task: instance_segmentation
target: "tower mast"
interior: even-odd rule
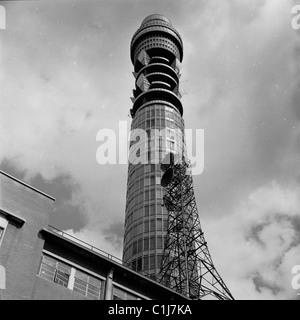
[[[193,188],[192,176],[187,173],[189,165],[185,155],[185,144],[183,112],[179,84],[181,64],[183,57],[183,43],[180,35],[168,18],[160,14],[152,14],[145,18],[133,36],[130,48],[130,55],[134,68],[135,85],[130,112],[132,118],[127,187],[123,261],[134,270],[145,274],[171,288],[194,299],[200,299],[210,296],[220,299],[232,299],[232,296],[213,265],[203,233],[200,225]],[[166,154],[170,154],[170,164],[161,166]],[[175,158],[176,150],[180,157]]]

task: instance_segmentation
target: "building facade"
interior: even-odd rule
[[[173,27],[169,19],[159,14],[152,14],[144,19],[140,27],[133,36],[131,43],[131,60],[134,66],[135,88],[133,92],[133,106],[130,111],[132,118],[126,202],[125,225],[123,259],[133,270],[149,274],[154,280],[159,272],[167,229],[168,212],[162,204],[162,200],[165,192],[161,186],[162,173],[160,165],[166,154],[170,151],[181,154],[185,151],[183,109],[179,87],[180,67],[183,56],[183,44],[180,35]]]
[[[0,170],[0,300],[154,300],[168,299],[173,300],[185,300],[185,297],[124,266],[121,260],[76,238],[48,225],[51,212],[54,205],[54,199],[50,196]]]

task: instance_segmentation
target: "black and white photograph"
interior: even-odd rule
[[[0,0],[0,300],[102,300],[105,319],[113,316],[186,318],[199,312],[200,300],[300,300],[300,0]],[[128,300],[125,304],[116,300]]]

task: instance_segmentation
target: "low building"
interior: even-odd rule
[[[0,300],[83,300],[87,299],[106,300],[136,300],[143,299],[150,300],[154,299],[183,300],[188,298],[168,288],[163,286],[147,277],[124,266],[120,260],[62,231],[48,225],[55,199],[50,196],[11,176],[0,170]]]

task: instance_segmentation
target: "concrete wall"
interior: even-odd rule
[[[8,219],[8,223],[0,249],[0,265],[4,266],[6,271],[6,289],[1,291],[1,299],[31,299],[34,284],[39,268],[44,240],[38,236],[40,230],[48,225],[49,217],[53,205],[54,199],[5,174],[6,173],[0,172],[0,215]],[[27,221],[22,226],[11,219],[11,215],[16,215]]]

